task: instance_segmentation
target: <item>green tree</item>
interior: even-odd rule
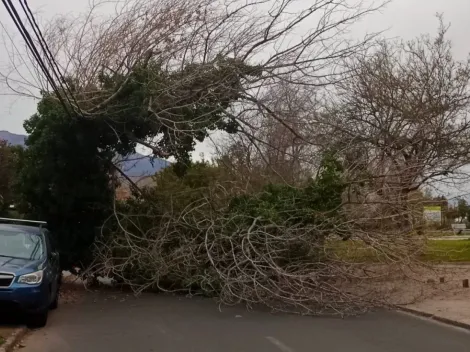
[[[461,198],[459,198],[457,206],[458,216],[461,220],[461,222],[465,221],[469,218],[470,212],[470,207],[465,199]]]
[[[13,185],[19,164],[19,159],[22,151],[22,147],[13,146],[9,145],[6,141],[0,140],[0,215],[7,215],[8,210],[10,205],[14,204],[16,201],[16,195],[13,189]]]
[[[144,60],[131,71],[127,77],[113,73],[103,73],[95,86],[81,87],[71,79],[67,81],[78,101],[84,102],[79,107],[68,105],[66,111],[54,94],[44,92],[35,115],[25,122],[24,126],[29,135],[17,186],[22,198],[23,208],[28,215],[47,221],[52,232],[56,233],[58,246],[62,253],[63,265],[68,268],[72,265],[84,266],[89,262],[96,229],[102,225],[112,208],[116,171],[122,172],[112,163],[116,156],[126,156],[134,152],[138,143],[150,146],[156,156],[175,157],[178,162],[173,168],[175,175],[182,176],[190,163],[190,154],[197,140],[202,142],[211,130],[220,129],[229,132],[236,132],[236,122],[224,119],[224,111],[239,98],[242,78],[248,75],[258,74],[257,69],[223,57],[218,57],[208,64],[188,65],[179,71],[171,72],[164,71],[156,61]],[[159,142],[153,143],[157,136]]]
[[[174,171],[181,175],[190,164],[191,154],[196,143],[204,141],[210,131],[223,130],[229,133],[236,133],[238,124],[232,119],[226,117],[225,110],[241,97],[243,79],[260,75],[260,68],[242,63],[242,61],[217,55],[212,61],[201,64],[190,64],[181,69],[169,72],[154,60],[143,60],[126,76],[115,73],[102,73],[97,87],[75,88],[78,99],[84,102],[81,106],[85,118],[92,119],[97,124],[102,125],[101,131],[105,137],[105,147],[110,147],[119,154],[124,155],[133,152],[138,143],[150,147],[156,157],[174,157],[177,161]],[[109,91],[115,93],[109,97]]]
[[[268,222],[288,224],[289,226],[310,225],[319,224],[326,228],[332,224],[329,220],[337,219],[342,202],[342,196],[346,186],[343,176],[343,169],[339,161],[327,153],[322,161],[317,177],[309,181],[306,186],[297,188],[284,184],[267,184],[262,192],[235,197],[230,204],[231,213],[239,213],[248,219],[259,218],[261,222]]]
[[[29,135],[26,143],[27,147],[22,158],[22,167],[20,171],[17,186],[22,202],[22,210],[30,217],[47,221],[61,252],[62,266],[69,269],[72,265],[85,265],[90,258],[88,254],[94,239],[96,227],[100,226],[104,219],[109,213],[113,195],[110,179],[110,168],[109,161],[112,155],[108,150],[97,148],[102,137],[100,130],[94,127],[93,122],[85,119],[72,119],[66,115],[58,102],[47,94],[38,105],[37,113],[25,122],[24,126]]]

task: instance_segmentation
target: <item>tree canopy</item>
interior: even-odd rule
[[[77,265],[86,260],[89,247],[93,242],[95,228],[101,224],[108,213],[113,194],[110,179],[110,168],[109,161],[112,156],[109,151],[97,148],[101,141],[102,135],[100,130],[94,127],[92,121],[68,117],[57,101],[46,95],[38,105],[37,113],[25,122],[24,126],[29,135],[27,139],[17,186],[22,202],[23,209],[28,216],[47,221],[51,232],[56,235],[56,240],[62,253],[63,266]]]
[[[23,207],[29,215],[47,221],[52,231],[57,234],[58,245],[63,254],[65,266],[85,264],[96,230],[111,211],[116,183],[116,172],[123,173],[114,163],[116,157],[124,157],[135,152],[136,144],[151,145],[145,141],[159,138],[159,142],[152,147],[156,155],[162,157],[174,156],[178,162],[174,169],[180,176],[190,164],[190,153],[194,148],[196,141],[203,141],[210,131],[218,129],[230,132],[236,131],[236,124],[223,118],[222,113],[228,106],[237,100],[242,78],[245,74],[255,74],[256,69],[229,59],[218,58],[209,65],[190,65],[173,73],[163,72],[157,62],[147,61],[136,67],[131,75],[125,78],[117,74],[102,73],[99,87],[86,87],[72,86],[78,96],[94,101],[94,108],[85,113],[87,105],[64,107],[54,94],[44,92],[35,115],[25,122],[24,126],[29,135],[22,163],[23,167],[19,175],[18,189],[21,194]],[[210,82],[223,81],[223,86],[213,87]],[[107,95],[111,89],[116,91],[111,97]]]

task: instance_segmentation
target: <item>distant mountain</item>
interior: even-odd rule
[[[151,157],[142,155],[138,153],[136,153],[127,157],[126,157],[125,161],[121,162],[121,168],[127,176],[134,177],[149,176],[153,175],[164,168],[170,165],[170,163],[164,159],[156,158],[152,159]]]
[[[4,140],[8,142],[9,144],[14,145],[19,145],[24,146],[26,138],[26,136],[24,135],[14,134],[7,131],[0,131],[0,140]]]
[[[132,155],[127,157],[121,164],[121,168],[128,176],[133,177],[148,176],[153,175],[157,172],[171,164],[167,161],[162,159],[156,158],[152,161],[150,157],[136,153]],[[7,131],[0,131],[0,140],[4,140],[13,145],[19,145],[24,146],[27,136],[25,135],[14,134]]]

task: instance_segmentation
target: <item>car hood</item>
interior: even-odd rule
[[[4,257],[0,257],[0,272],[5,272],[17,274],[31,269],[35,270],[41,262],[36,260],[31,260],[18,258]]]

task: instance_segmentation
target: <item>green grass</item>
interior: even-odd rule
[[[426,251],[423,256],[423,260],[434,262],[432,261],[445,262],[470,262],[470,240],[459,240],[455,241],[449,240],[431,240],[427,242],[427,246]]]
[[[334,241],[330,242],[327,246],[327,250],[333,252],[335,256],[344,260],[351,262],[374,262],[378,261],[378,256],[376,252],[371,248],[366,245],[360,241],[352,240],[346,241]]]
[[[1,336],[0,337],[0,346],[4,344],[5,343],[5,339]]]
[[[452,231],[448,230],[449,231],[427,231],[426,234],[429,237],[440,237],[453,236],[457,235]]]
[[[426,243],[426,247],[420,257],[423,261],[430,262],[457,263],[460,262],[470,262],[470,240],[428,240]],[[368,262],[372,263],[376,262],[380,262],[384,259],[384,255],[371,248],[360,241],[351,240],[349,241],[335,241],[329,243],[327,250],[332,251],[339,258],[351,262]]]

